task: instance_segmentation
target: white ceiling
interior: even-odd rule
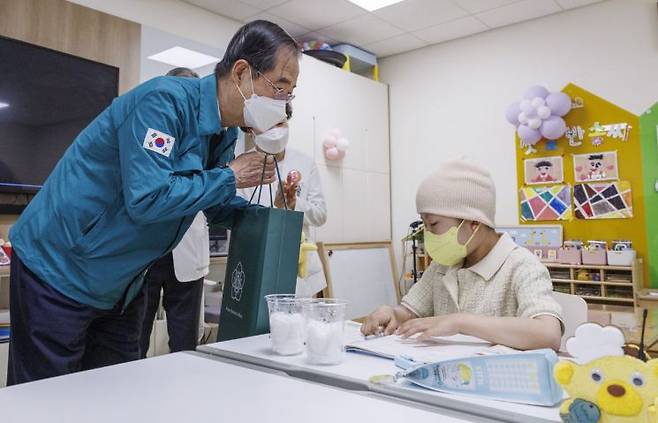
[[[332,44],[339,42],[351,43],[383,57],[450,40],[578,7],[598,2],[603,0],[406,0],[372,12],[367,11],[345,0],[184,0],[214,13],[245,22],[257,19],[265,19],[279,24],[298,40],[322,40]]]

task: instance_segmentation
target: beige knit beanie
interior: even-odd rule
[[[470,162],[462,160],[454,160],[443,164],[420,184],[416,196],[417,213],[428,213],[443,216],[480,222],[490,227],[495,227],[495,215],[496,201],[495,186],[489,172],[482,167]]]

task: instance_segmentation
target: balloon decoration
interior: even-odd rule
[[[333,129],[324,137],[323,141],[324,155],[327,160],[340,160],[344,158],[349,147],[349,140],[343,136],[339,129]]]
[[[567,94],[560,92],[550,92],[543,86],[532,86],[526,90],[522,100],[511,104],[507,109],[505,114],[508,121],[515,126],[523,147],[530,148],[542,139],[557,140],[565,134],[567,127],[563,117],[571,110],[572,100]]]

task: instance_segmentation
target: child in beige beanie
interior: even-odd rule
[[[361,330],[366,335],[380,333],[391,334],[395,332],[404,337],[418,335],[420,340],[460,333],[475,336],[493,343],[520,349],[552,348],[558,351],[561,340],[561,309],[552,296],[552,283],[546,267],[529,251],[520,247],[507,235],[495,233],[495,186],[488,170],[468,161],[458,160],[445,163],[421,183],[417,191],[416,206],[424,224],[424,245],[433,262],[419,281],[402,300],[401,305],[395,307],[383,306],[368,316]]]

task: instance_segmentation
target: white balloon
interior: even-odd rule
[[[527,115],[523,112],[521,112],[518,116],[518,121],[522,124],[526,124],[528,123],[528,119]]]
[[[542,122],[542,120],[537,118],[533,118],[528,121],[527,126],[532,129],[537,129],[541,126]]]
[[[525,114],[531,113],[534,108],[533,108],[531,103],[530,100],[525,99],[520,102],[520,109],[521,111],[527,113]]]
[[[551,111],[549,107],[545,106],[540,106],[537,110],[537,114],[539,118],[543,119],[547,119],[551,114]]]
[[[336,147],[339,151],[344,152],[348,149],[349,145],[349,140],[346,138],[342,137],[338,139],[336,143]]]
[[[538,109],[540,107],[545,105],[545,101],[543,98],[539,97],[536,97],[532,99],[531,104],[535,109]]]

